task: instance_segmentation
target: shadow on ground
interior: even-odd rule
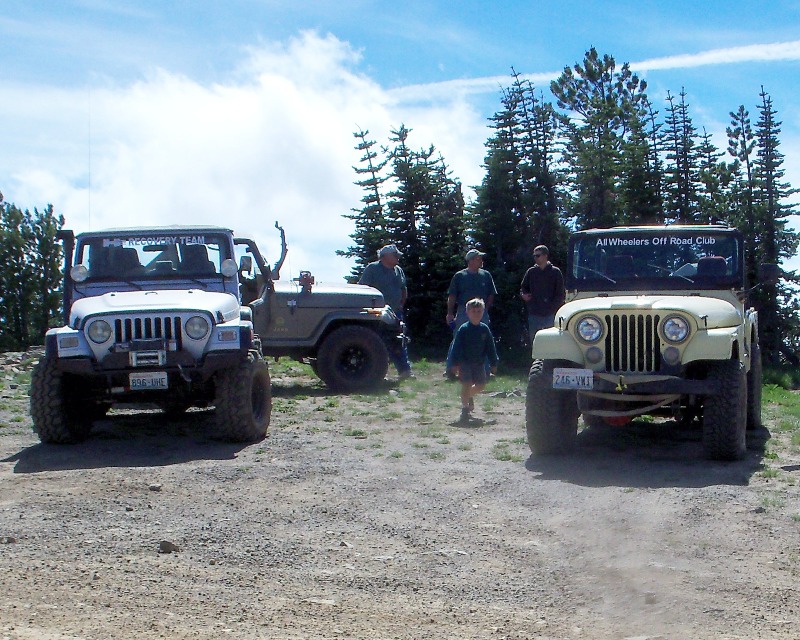
[[[13,473],[31,473],[112,467],[137,467],[174,465],[194,460],[233,460],[248,443],[231,443],[214,440],[210,436],[214,418],[213,410],[193,410],[177,418],[171,418],[160,412],[113,412],[105,418],[94,423],[90,437],[84,442],[66,445],[38,444],[26,448],[2,460],[2,462],[16,462]]]
[[[699,426],[683,428],[670,420],[656,423],[634,421],[623,427],[609,427],[587,428],[579,433],[575,451],[569,455],[530,456],[525,464],[526,469],[535,474],[537,480],[557,480],[584,486],[615,486],[633,488],[698,487],[713,485],[748,485],[752,475],[761,469],[765,445],[771,434],[765,427],[748,433],[748,449],[744,460],[728,462],[708,460],[704,457]]]

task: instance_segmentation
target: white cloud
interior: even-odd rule
[[[686,68],[711,65],[761,61],[800,60],[800,40],[787,42],[751,45],[727,48],[716,49],[693,54],[685,54],[641,61],[630,65],[632,70],[656,70]]]
[[[452,164],[457,176],[475,174],[484,136],[482,116],[462,103],[423,110],[402,110],[377,84],[355,70],[360,54],[334,37],[306,33],[284,44],[267,44],[249,50],[249,56],[232,80],[209,87],[162,69],[130,86],[61,91],[54,97],[47,88],[17,87],[32,105],[61,104],[63,109],[18,110],[13,117],[28,131],[37,126],[44,135],[30,145],[17,139],[17,146],[28,150],[15,158],[14,165],[0,160],[0,175],[10,176],[10,183],[2,186],[7,200],[28,208],[51,201],[75,231],[116,226],[203,223],[229,225],[239,233],[256,238],[269,260],[277,259],[278,237],[273,225],[277,219],[285,227],[290,250],[283,276],[297,275],[298,270],[311,268],[320,280],[337,280],[349,273],[350,262],[334,255],[350,244],[351,223],[341,216],[360,204],[361,191],[353,184],[358,157],[353,132],[360,127],[370,130],[371,137],[385,144],[391,128],[405,121],[414,129],[412,146],[425,147],[432,143],[445,154],[460,158]]]
[[[337,280],[349,273],[351,262],[335,256],[335,251],[350,246],[351,223],[341,216],[361,204],[352,166],[359,162],[353,131],[368,128],[371,138],[386,145],[390,130],[404,123],[413,130],[409,142],[413,149],[434,145],[465,188],[479,183],[483,176],[482,164],[488,132],[486,119],[470,96],[497,91],[510,83],[505,76],[385,89],[360,71],[361,53],[335,37],[306,32],[291,40],[250,47],[242,63],[229,78],[210,86],[162,68],[133,84],[54,89],[44,86],[6,84],[0,104],[0,120],[16,124],[3,130],[4,155],[0,156],[0,187],[7,200],[27,209],[52,202],[75,231],[125,225],[212,223],[228,225],[256,239],[270,260],[277,259],[278,239],[273,224],[277,219],[285,226],[290,247],[285,278],[309,268],[323,281]],[[800,43],[730,49],[639,63],[650,68],[668,64],[719,63],[733,59],[799,56]],[[549,73],[521,76],[539,86],[557,76]]]

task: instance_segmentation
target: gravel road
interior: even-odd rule
[[[580,432],[573,457],[531,458],[524,440],[522,379],[495,379],[478,403],[477,420],[466,428],[452,423],[458,415],[457,388],[440,377],[440,366],[420,366],[418,380],[392,384],[371,396],[329,396],[301,364],[273,366],[274,411],[268,439],[246,446],[210,440],[211,410],[193,410],[177,421],[156,412],[114,411],[97,424],[89,441],[73,446],[40,445],[30,428],[24,357],[5,358],[0,419],[0,640],[291,638],[351,638],[756,639],[800,637],[800,497],[800,453],[786,432],[775,429],[776,412],[767,410],[767,428],[751,435],[747,459],[732,464],[704,461],[697,431],[678,429],[672,421]]]

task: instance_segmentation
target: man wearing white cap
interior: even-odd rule
[[[358,284],[370,286],[380,290],[386,302],[400,319],[403,320],[403,311],[407,298],[406,278],[403,270],[399,265],[399,258],[403,255],[394,244],[388,244],[377,251],[379,260],[366,265]],[[405,339],[400,345],[393,349],[390,345],[389,353],[401,379],[410,378],[412,374]]]

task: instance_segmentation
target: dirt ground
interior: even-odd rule
[[[800,637],[800,510],[798,449],[773,428],[775,416],[767,410],[767,428],[751,436],[746,460],[731,464],[704,461],[697,431],[678,429],[672,421],[580,432],[577,452],[569,458],[530,458],[524,436],[522,378],[496,378],[477,403],[477,420],[467,428],[452,424],[458,414],[457,386],[442,379],[440,365],[418,365],[418,380],[389,384],[370,396],[330,396],[301,364],[272,364],[274,406],[269,438],[247,446],[216,442],[208,437],[212,411],[194,410],[175,422],[156,412],[111,412],[86,443],[70,446],[41,446],[29,426],[25,357],[5,357],[0,414],[0,640],[191,638],[348,638],[759,639]]]

